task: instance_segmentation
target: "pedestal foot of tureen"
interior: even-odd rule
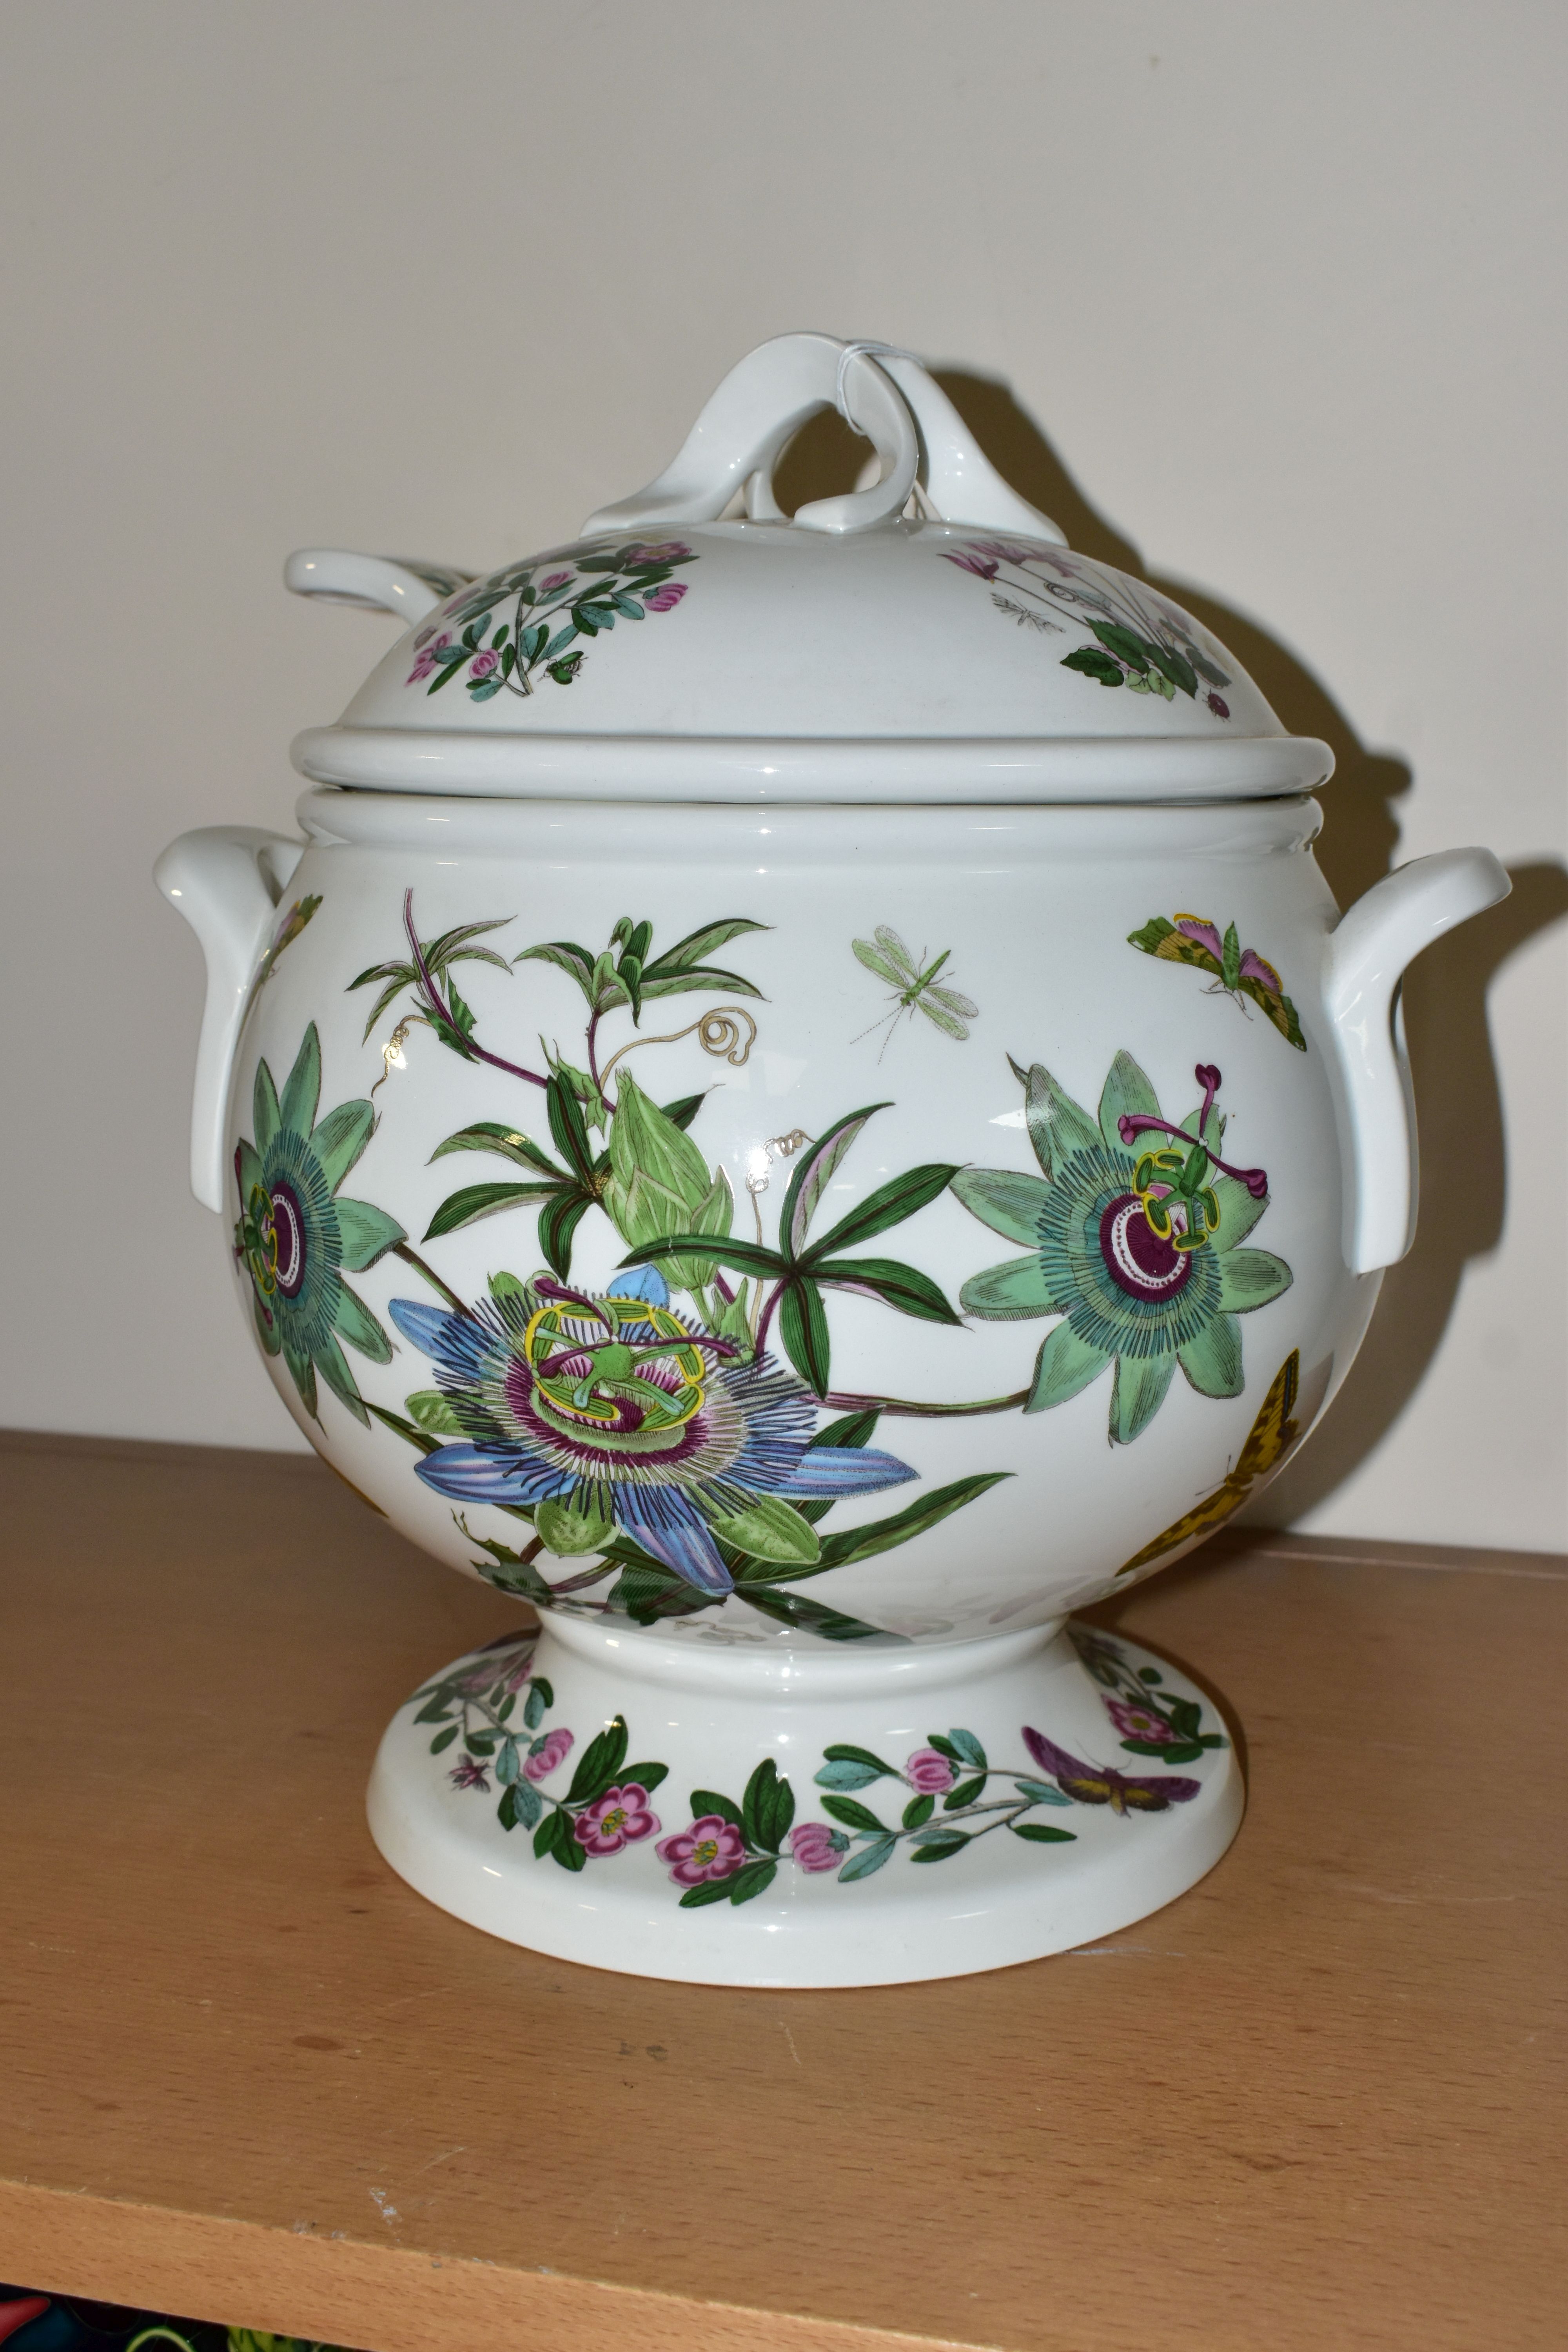
[[[967,1974],[1036,1958],[1120,1930],[1168,1903],[1211,1870],[1237,1832],[1245,1801],[1240,1767],[1210,1702],[1163,1660],[1077,1622],[932,1648],[731,1647],[563,1618],[458,1659],[408,1701],[384,1736],[369,1788],[369,1826],[384,1856],[418,1893],[477,1927],[554,1957],[632,1974],[741,1986],[812,1988],[900,1982]]]

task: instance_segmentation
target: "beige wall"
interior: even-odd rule
[[[230,1300],[218,1226],[184,1191],[186,1097],[199,1006],[198,950],[149,885],[153,856],[181,827],[225,820],[289,824],[290,734],[337,712],[389,625],[290,602],[278,583],[283,552],[310,541],[490,563],[556,537],[662,464],[715,379],[752,341],[800,324],[909,344],[971,380],[952,387],[1017,483],[1091,552],[1130,552],[1212,615],[1292,723],[1336,742],[1325,861],[1343,898],[1399,857],[1482,838],[1517,869],[1514,899],[1427,956],[1409,992],[1426,1152],[1426,1221],[1339,1406],[1264,1513],[1343,1533],[1552,1547],[1563,1541],[1563,98],[1568,16],[1557,0],[604,0],[574,7],[523,0],[9,0],[0,9],[5,545],[4,1356],[0,1422],[279,1447],[291,1441]]]

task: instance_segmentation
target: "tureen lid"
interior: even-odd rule
[[[476,579],[435,566],[314,549],[291,555],[284,577],[297,592],[394,610],[410,625],[332,727],[307,730],[292,747],[296,766],[313,780],[359,788],[471,795],[738,801],[952,802],[1215,800],[1299,793],[1325,780],[1333,762],[1324,743],[1288,735],[1252,679],[1202,625],[1148,584],[1069,551],[1061,531],[1014,493],[984,458],[946,395],[915,359],[888,347],[794,333],[759,346],[721,382],[672,464],[646,488],[590,516],[581,537]],[[871,486],[783,514],[773,495],[773,467],[803,422],[833,405],[873,444],[881,471]]]

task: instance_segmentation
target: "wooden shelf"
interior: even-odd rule
[[[427,1671],[518,1619],[515,1605],[423,1559],[316,1463],[301,1457],[17,1437],[0,1453],[7,1693],[0,1821],[0,2273],[56,2289],[396,2352],[524,2344],[537,2352],[890,2352],[956,2343],[1025,2352],[1479,2352],[1548,2344],[1562,2328],[1561,2092],[1552,2078],[1565,1907],[1561,1748],[1568,1569],[1542,1557],[1233,1536],[1099,1614],[1196,1670],[1246,1735],[1251,1811],[1232,1854],[1191,1895],[1103,1947],[964,1981],[858,1992],[730,1992],[601,1975],[507,1948],[428,1907],[381,1864],[363,1823],[363,1788],[381,1727]]]

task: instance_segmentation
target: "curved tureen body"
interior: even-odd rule
[[[373,1825],[388,1857],[432,1898],[501,1934],[605,1965],[732,1981],[837,1982],[949,1973],[1031,1956],[1134,1918],[1208,1868],[1236,1829],[1241,1787],[1214,1707],[1163,1663],[1062,1621],[1187,1551],[1263,1489],[1342,1380],[1413,1213],[1413,1150],[1392,1003],[1407,957],[1507,886],[1481,851],[1406,867],[1342,922],[1310,855],[1325,748],[1290,738],[1223,646],[1163,595],[1074,554],[989,471],[932,382],[904,355],[791,336],[742,363],[663,477],[564,545],[483,578],[316,550],[291,560],[293,585],[402,612],[409,625],[337,724],[301,738],[303,847],[235,828],[175,844],[159,877],[202,932],[211,972],[192,1154],[195,1184],[229,1229],[237,1290],[284,1404],[334,1466],[434,1555],[535,1606],[544,1623],[438,1675],[388,1733],[373,1790]],[[878,446],[879,482],[784,520],[771,501],[771,465],[802,418],[834,397]]]

